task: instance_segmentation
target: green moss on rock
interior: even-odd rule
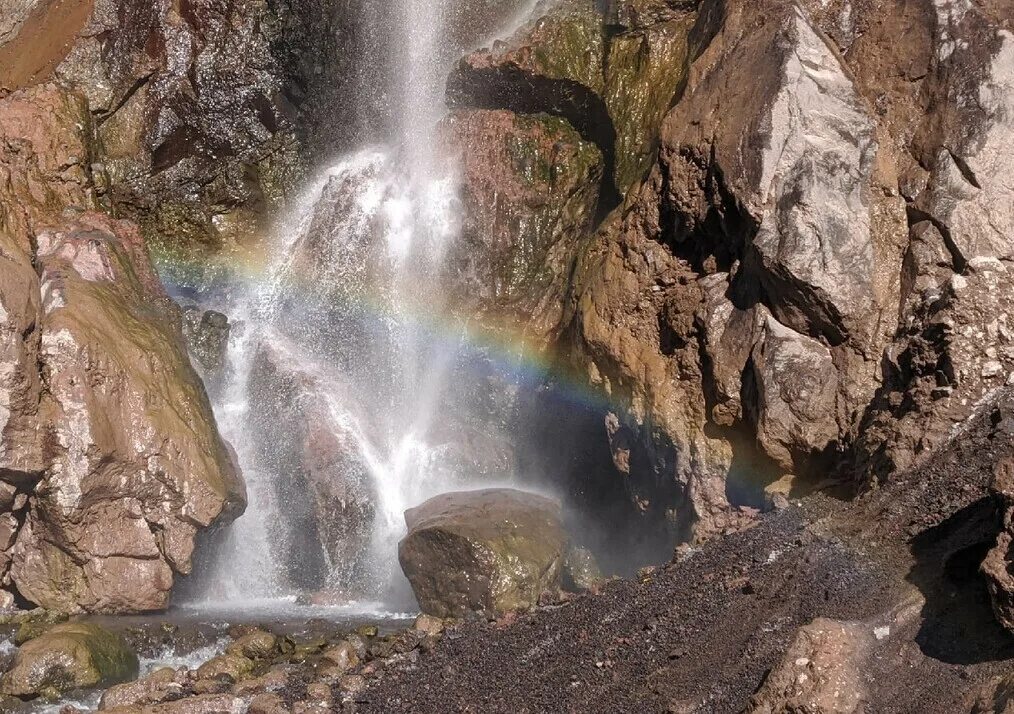
[[[615,182],[621,195],[646,174],[654,158],[659,128],[686,76],[689,65],[687,39],[694,20],[692,14],[682,18],[654,25],[644,29],[617,35],[611,42],[607,66],[604,99],[616,132],[616,151]]]
[[[139,668],[137,655],[127,646],[119,636],[95,624],[80,622],[69,622],[52,627],[44,633],[26,643],[18,650],[12,667],[0,681],[0,689],[4,694],[24,698],[32,698],[82,688],[98,687],[123,682],[137,677]]]

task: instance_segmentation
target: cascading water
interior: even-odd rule
[[[446,40],[445,17],[462,12],[453,0],[400,0],[397,15],[398,32],[391,33],[392,86],[400,107],[395,138],[387,148],[360,150],[340,160],[311,185],[274,232],[263,268],[216,307],[228,313],[236,326],[229,350],[228,377],[213,397],[223,434],[235,447],[249,488],[248,512],[231,526],[201,587],[201,602],[237,603],[284,598],[306,590],[326,590],[335,598],[389,597],[403,585],[397,563],[397,542],[404,529],[403,511],[440,492],[468,486],[480,471],[484,487],[509,478],[497,458],[476,461],[467,451],[477,414],[467,356],[460,333],[441,319],[447,310],[441,272],[445,251],[458,232],[455,170],[434,150],[447,66],[461,48]]]

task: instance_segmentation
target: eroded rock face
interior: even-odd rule
[[[485,325],[529,334],[534,342],[546,338],[560,323],[567,278],[578,243],[594,221],[602,173],[602,155],[594,145],[583,140],[566,121],[546,115],[519,115],[507,111],[459,110],[444,121],[441,130],[449,152],[459,159],[464,223],[449,263],[449,281],[465,314],[479,313]]]
[[[937,3],[936,66],[929,83],[939,108],[924,126],[925,154],[922,158],[929,171],[926,188],[917,198],[914,205],[944,231],[959,268],[975,258],[989,257],[1009,260],[1012,256],[1010,236],[1014,230],[1014,193],[1005,177],[1005,169],[1014,158],[1014,31],[997,27],[988,15],[962,3]]]
[[[889,195],[887,179],[879,173],[877,124],[840,58],[799,7],[783,6],[766,13],[756,31],[741,35],[737,28],[754,20],[757,9],[736,5],[694,68],[685,95],[664,123],[659,169],[650,181],[661,189],[661,206],[651,197],[645,211],[649,229],[708,271],[742,260],[742,268],[736,276],[739,302],[761,302],[786,326],[836,347],[846,342],[861,355],[875,354],[890,334],[898,299],[890,287],[898,277],[905,226],[902,200]],[[719,88],[730,86],[740,88],[734,93]],[[760,76],[755,73],[759,62],[765,69]],[[861,402],[863,393],[847,396]]]
[[[856,623],[846,623],[820,618],[800,629],[781,661],[768,675],[760,690],[753,697],[747,710],[753,714],[773,714],[781,712],[806,712],[816,714],[856,714],[865,711],[868,703],[862,676],[862,663],[873,637],[868,628]]]
[[[0,19],[0,57],[6,66],[0,73],[0,84],[15,90],[54,78],[86,96],[105,152],[102,161],[122,212],[140,219],[153,243],[164,249],[167,265],[178,268],[180,280],[195,277],[195,252],[215,250],[260,227],[260,213],[266,205],[277,205],[300,170],[299,148],[292,121],[299,111],[283,93],[290,83],[284,55],[274,47],[284,17],[298,12],[290,3],[231,2],[149,3],[136,0],[42,3],[27,23],[24,16],[34,3],[20,2]]]
[[[5,481],[3,583],[33,602],[60,611],[133,611],[165,607],[174,573],[189,573],[196,532],[240,513],[244,503],[243,485],[216,428],[204,389],[185,356],[178,317],[154,272],[136,225],[94,212],[101,204],[92,166],[92,125],[82,99],[52,85],[17,93],[0,102],[0,144],[8,153],[0,163],[0,211],[12,269],[4,272],[4,360],[13,368],[3,376],[5,419],[0,477]]]
[[[542,497],[506,488],[443,494],[405,512],[408,534],[399,544],[399,560],[423,611],[439,617],[455,617],[474,611],[496,614],[533,608],[544,591],[559,589],[561,572],[568,538],[562,528],[559,504]]]
[[[13,666],[3,677],[0,686],[5,694],[25,698],[30,698],[78,689],[105,686],[129,680],[138,675],[138,656],[127,647],[120,637],[94,624],[71,622],[54,626],[38,637],[24,644],[18,649]]]

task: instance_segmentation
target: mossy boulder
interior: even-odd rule
[[[543,592],[559,590],[561,571],[568,540],[562,525],[559,504],[544,497],[510,489],[489,489],[440,495],[404,513],[409,531],[399,545],[399,560],[423,612],[440,617],[456,617],[472,611],[495,615],[534,608]]]
[[[39,636],[27,642],[18,650],[12,667],[0,681],[0,688],[3,694],[24,698],[32,698],[42,695],[50,695],[75,689],[105,686],[130,680],[138,676],[139,664],[137,656],[119,636],[95,624],[80,622],[69,622],[54,626]]]

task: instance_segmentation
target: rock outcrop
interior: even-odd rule
[[[940,447],[1010,375],[1008,230],[1011,218],[1003,168],[1010,143],[1012,33],[1009,2],[923,7],[895,0],[856,8],[847,3],[621,1],[610,4],[604,18],[593,4],[576,1],[541,7],[510,39],[464,57],[447,80],[451,105],[517,113],[547,112],[563,119],[602,152],[605,183],[599,194],[599,216],[623,200],[588,238],[560,236],[574,258],[561,322],[548,330],[550,350],[578,381],[593,385],[609,406],[602,418],[618,476],[642,511],[664,514],[683,538],[701,538],[749,523],[752,507],[764,507],[773,483],[800,485],[837,473],[866,486],[894,475]],[[503,190],[513,180],[486,170],[480,177]],[[490,138],[475,136],[473,144],[495,145]]]
[[[475,611],[495,615],[534,608],[543,592],[559,590],[561,572],[566,552],[567,537],[562,527],[559,505],[543,497],[506,488],[442,494],[405,513],[408,533],[399,545],[399,560],[423,612],[440,617],[456,617]]]
[[[477,316],[483,325],[512,334],[521,334],[536,344],[548,338],[560,323],[568,278],[579,242],[594,223],[602,174],[602,156],[595,145],[583,140],[565,120],[545,115],[521,115],[506,111],[460,110],[444,120],[441,130],[449,154],[457,158],[461,168],[461,198],[465,221],[446,268],[453,274],[447,279],[456,295],[457,308],[469,317]]]
[[[82,98],[51,85],[17,93],[0,102],[0,212],[9,270],[4,269],[3,302],[4,409],[0,472],[6,490],[3,583],[31,602],[62,611],[138,611],[166,607],[174,573],[189,574],[196,533],[242,512],[245,495],[238,471],[218,433],[203,386],[187,360],[178,315],[154,271],[136,225],[95,212],[102,203],[92,159],[93,126]]]

